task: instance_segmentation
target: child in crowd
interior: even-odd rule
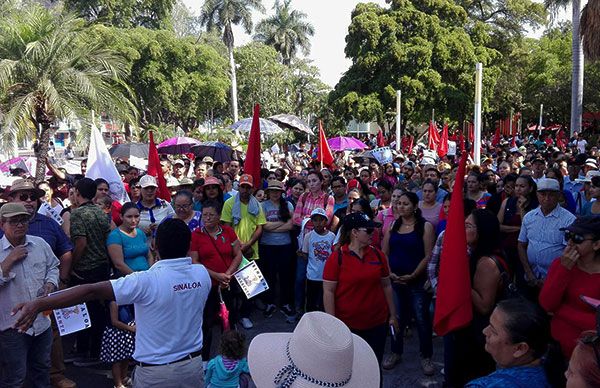
[[[100,198],[95,200],[95,201],[96,206],[103,210],[107,217],[111,226],[111,230],[114,230],[116,227],[116,225],[112,219],[112,205],[113,199],[109,196],[104,196]]]
[[[111,324],[107,325],[104,331],[101,345],[100,360],[106,363],[111,363],[113,379],[115,388],[124,388],[131,384],[131,379],[127,376],[128,370],[129,362],[133,355],[135,344],[135,326],[132,305],[122,306],[118,306],[114,300],[109,303],[110,320]]]
[[[306,311],[323,311],[323,273],[325,262],[332,252],[332,247],[336,235],[327,229],[328,218],[324,209],[320,208],[315,208],[311,214],[311,218],[314,228],[313,230],[305,234],[302,247],[298,254],[308,258],[307,272],[306,301]]]
[[[254,195],[256,199],[260,202],[264,202],[267,198],[266,197],[265,191],[263,189],[258,189]]]
[[[243,380],[247,378],[249,373],[248,363],[245,357],[245,336],[239,332],[234,330],[230,330],[223,333],[221,339],[221,355],[215,357],[207,364],[205,375],[205,383],[207,388],[235,388],[244,386]]]

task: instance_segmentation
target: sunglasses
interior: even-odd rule
[[[10,225],[14,226],[23,225],[27,225],[29,222],[30,218],[28,217],[21,217],[23,218],[12,219],[8,219],[6,222]]]
[[[371,234],[374,232],[374,228],[358,228],[357,230],[363,231],[370,235]]]
[[[18,198],[19,200],[24,202],[28,200],[31,201],[37,201],[38,197],[38,196],[32,193],[30,194],[24,193],[22,193],[18,195]]]
[[[586,238],[580,234],[574,233],[570,231],[565,231],[565,240],[569,241],[573,241],[576,244],[580,244],[587,240],[596,240],[593,238]]]

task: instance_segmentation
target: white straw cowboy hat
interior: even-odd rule
[[[358,388],[378,388],[380,381],[378,362],[372,349],[363,339],[351,333],[347,326],[337,318],[322,312],[311,312],[303,315],[293,333],[268,333],[260,334],[252,340],[248,353],[248,361],[251,374],[256,386],[262,388],[312,388],[323,387]]]

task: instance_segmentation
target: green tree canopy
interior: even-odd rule
[[[395,109],[396,90],[402,90],[403,123],[408,120],[416,122],[428,121],[432,108],[436,108],[436,115],[458,121],[471,115],[474,90],[474,71],[476,62],[482,62],[484,66],[484,110],[488,107],[487,97],[494,86],[500,72],[496,64],[500,56],[499,52],[486,46],[489,37],[481,23],[477,24],[469,32],[463,28],[468,21],[467,14],[463,8],[448,0],[432,2],[420,0],[394,0],[387,10],[374,4],[358,4],[352,14],[352,20],[346,40],[346,56],[352,59],[352,65],[336,86],[329,99],[335,113],[345,120],[376,121],[385,124],[387,113]]]
[[[66,10],[76,13],[87,20],[104,24],[125,28],[140,26],[151,28],[165,28],[168,24],[172,9],[177,0],[64,0]]]
[[[165,30],[156,31],[144,28],[124,29],[102,26],[96,26],[89,32],[102,39],[123,55],[128,60],[129,70],[127,81],[137,97],[137,107],[140,113],[142,126],[171,124],[182,128],[186,132],[193,128],[210,116],[210,110],[225,107],[229,80],[226,60],[210,46],[195,43],[196,38],[177,38],[173,32]]]

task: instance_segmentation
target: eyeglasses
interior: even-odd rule
[[[569,241],[573,241],[576,244],[580,244],[587,240],[596,240],[593,238],[586,238],[583,236],[579,234],[574,233],[570,231],[565,231],[565,240]]]
[[[24,202],[29,200],[30,201],[37,201],[38,198],[39,197],[32,193],[29,194],[25,193],[20,193],[18,197],[19,200]]]
[[[24,217],[26,218],[9,219],[6,221],[9,225],[14,226],[23,225],[27,225],[30,219],[29,217]]]
[[[141,189],[141,185],[134,185],[133,188],[137,189]]]
[[[184,210],[189,208],[190,206],[191,208],[191,203],[189,204],[179,205],[175,205],[176,209],[180,209]]]
[[[371,234],[374,232],[374,228],[358,228],[357,230],[363,231],[370,235]]]

